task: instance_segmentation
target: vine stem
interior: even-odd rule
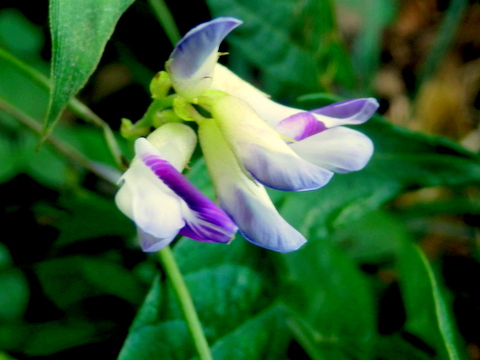
[[[102,129],[108,147],[113,157],[118,168],[122,170],[126,170],[125,162],[121,151],[113,133],[108,124],[84,104],[76,98],[71,98],[67,105],[75,114],[84,120],[89,122]],[[8,62],[9,65],[13,67],[31,81],[45,90],[49,91],[51,87],[50,79],[43,74],[6,51],[0,48],[0,57]]]
[[[51,134],[46,140],[57,152],[64,155],[68,161],[74,165],[78,164],[96,175],[100,178],[105,180],[113,184],[116,184],[117,180],[120,175],[99,165],[85,157],[84,155],[74,148]],[[43,127],[35,120],[2,98],[0,96],[0,111],[3,111],[9,114],[15,118],[22,124],[30,130],[40,136]]]
[[[159,251],[159,258],[171,282],[180,303],[190,332],[194,341],[196,349],[201,360],[213,360],[209,346],[195,308],[189,291],[185,283],[177,263],[173,255],[171,248],[168,246]]]

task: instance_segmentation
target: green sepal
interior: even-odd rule
[[[166,97],[172,86],[172,81],[171,83],[170,77],[166,71],[160,71],[155,75],[150,84],[150,90],[153,99],[162,99]]]

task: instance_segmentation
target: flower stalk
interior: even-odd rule
[[[169,246],[167,246],[158,252],[159,257],[165,271],[173,287],[179,301],[187,323],[187,325],[193,339],[200,360],[213,360],[213,358],[195,307],[189,291],[186,285],[177,263]]]

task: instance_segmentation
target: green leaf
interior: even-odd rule
[[[349,222],[338,229],[334,235],[334,240],[336,244],[344,250],[349,257],[360,263],[368,263],[368,264],[384,262],[389,260],[393,260],[395,256],[400,250],[403,243],[411,240],[411,236],[403,224],[391,214],[384,210],[380,209],[368,213],[356,220]]]
[[[174,253],[192,297],[208,341],[218,352],[220,358],[229,352],[240,354],[239,344],[237,340],[250,338],[255,347],[255,353],[264,354],[271,351],[274,355],[280,349],[273,349],[267,333],[280,327],[284,330],[270,334],[283,340],[286,329],[280,325],[283,317],[279,312],[276,321],[268,310],[275,299],[271,285],[276,279],[267,278],[265,269],[271,266],[265,251],[249,244],[242,239],[237,239],[230,245],[200,243],[189,239],[183,239],[174,247]],[[168,282],[160,283],[157,279],[135,320],[120,355],[120,360],[131,359],[157,358],[174,359],[189,359],[196,354],[189,334],[185,332],[184,318],[173,290]],[[250,359],[251,349],[242,349],[243,357],[239,355],[238,359]],[[253,331],[254,324],[268,326]],[[170,325],[168,338],[164,335]],[[268,314],[262,316],[264,310]]]
[[[27,306],[29,298],[29,289],[27,280],[21,271],[17,269],[12,268],[5,270],[0,270],[0,321],[9,321],[21,319]]]
[[[259,2],[255,0],[207,0],[213,16],[233,16],[243,20],[244,24],[229,35],[227,40],[233,45],[233,55],[236,49],[252,64],[267,74],[283,84],[282,88],[289,91],[284,94],[292,96],[292,91],[297,95],[309,91],[331,86],[333,81],[339,82],[343,85],[351,87],[354,83],[354,75],[352,67],[336,28],[334,8],[330,1],[317,1],[313,0],[300,2],[291,0],[283,1],[270,0]],[[271,89],[262,89],[271,93]]]
[[[104,294],[110,294],[126,300],[132,303],[136,304],[140,302],[144,292],[143,288],[133,274],[125,269],[120,265],[106,259],[92,258],[81,256],[71,256],[73,257],[58,258],[42,262],[36,265],[35,269],[42,285],[45,293],[59,308],[66,309],[76,305],[84,299]]]
[[[284,312],[277,306],[273,306],[256,316],[250,319],[231,333],[216,341],[211,348],[212,354],[215,360],[228,360],[232,359],[245,360],[274,360],[283,358],[288,345],[290,336],[285,329],[284,320],[285,316]]]
[[[60,231],[56,244],[60,246],[83,240],[88,240],[105,236],[123,236],[128,235],[133,236],[135,232],[132,222],[119,211],[112,200],[104,198],[88,191],[67,192],[62,192],[55,207],[47,204],[40,204],[35,207],[35,211],[38,217],[43,217],[49,219],[49,223]]]
[[[407,316],[407,321],[405,325],[406,330],[418,336],[435,348],[439,353],[440,359],[458,360],[467,358],[464,345],[460,341],[460,336],[456,328],[450,308],[444,297],[444,291],[440,285],[434,272],[428,260],[419,247],[406,242],[399,258],[399,267],[401,278],[400,284],[402,289]]]
[[[164,322],[145,326],[129,334],[119,355],[118,360],[145,360],[158,359],[171,360],[189,359],[194,353],[192,341],[185,322],[181,320],[172,320]]]
[[[44,42],[43,34],[41,29],[33,24],[21,13],[17,9],[11,8],[7,8],[0,11],[0,45],[23,57],[36,57],[39,55]]]
[[[383,336],[378,339],[376,346],[376,353],[378,360],[406,360],[404,359],[413,360],[432,360],[432,357],[423,352],[397,334],[389,336]]]
[[[73,1],[50,0],[50,25],[52,40],[52,60],[51,73],[52,85],[49,104],[43,131],[44,138],[49,134],[69,100],[82,88],[97,66],[105,46],[113,31],[120,17],[135,0],[95,0]]]
[[[262,279],[255,271],[243,266],[227,264],[222,264],[215,267],[204,269],[185,275],[184,279],[192,295],[193,300],[204,329],[207,339],[211,341],[231,331],[261,308],[265,304],[262,298]],[[176,298],[172,291],[167,291],[170,297],[166,309],[167,319],[183,319],[183,314],[180,309]]]
[[[365,279],[354,263],[341,252],[329,241],[317,238],[310,238],[308,243],[299,250],[282,256],[287,268],[285,279],[284,301],[290,312],[290,327],[296,339],[304,348],[312,359],[369,359],[373,350],[376,329],[372,295]]]

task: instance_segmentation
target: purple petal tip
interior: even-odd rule
[[[208,242],[216,242],[227,243],[232,240],[237,230],[237,227],[225,212],[203,194],[168,162],[153,154],[146,153],[140,156],[145,165],[150,168],[155,175],[171,190],[184,201],[187,207],[182,211],[186,225],[180,230],[180,234],[199,241]]]
[[[181,75],[182,77],[187,78],[194,74],[200,68],[204,62],[212,52],[216,51],[223,40],[233,29],[243,23],[241,20],[231,17],[220,17],[213,20],[201,24],[187,32],[174,49],[170,56],[172,60],[170,67],[171,71],[177,76]]]
[[[362,123],[368,120],[375,112],[378,109],[379,105],[377,100],[373,98],[364,98],[358,99],[348,100],[336,103],[317,109],[310,111],[313,113],[345,121],[345,123],[358,124]]]

